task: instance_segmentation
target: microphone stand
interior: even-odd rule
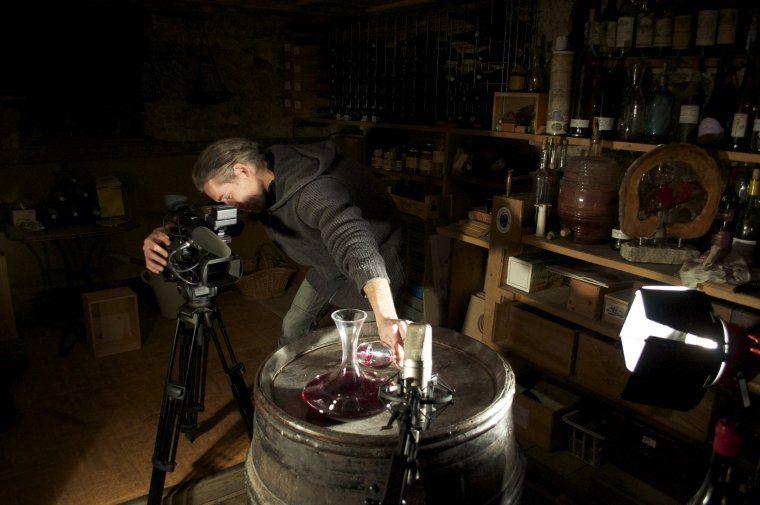
[[[392,456],[391,463],[382,500],[367,498],[364,505],[404,505],[406,496],[410,487],[419,477],[417,461],[417,452],[420,434],[438,413],[453,402],[454,389],[435,375],[426,388],[431,393],[425,394],[415,385],[404,387],[404,382],[399,373],[397,386],[401,394],[397,394],[393,386],[380,388],[380,396],[385,400],[397,404],[385,428],[389,429],[396,420],[399,424],[399,444],[397,452]],[[442,406],[440,410],[434,411],[437,405]]]

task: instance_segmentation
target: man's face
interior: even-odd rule
[[[255,171],[249,167],[241,164],[235,164],[233,177],[229,181],[220,182],[218,178],[207,181],[204,185],[204,193],[214,200],[225,204],[232,205],[241,210],[252,212],[260,212],[264,210],[266,199],[266,188],[263,181],[257,177]]]

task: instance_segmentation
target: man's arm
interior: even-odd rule
[[[396,356],[396,360],[399,365],[403,364],[404,354],[403,346],[406,332],[406,323],[399,320],[397,314],[390,287],[388,280],[384,278],[375,278],[368,281],[364,286],[363,290],[367,297],[375,314],[379,335],[384,343],[393,349]]]

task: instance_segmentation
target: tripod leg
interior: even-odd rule
[[[254,408],[251,396],[246,386],[243,375],[245,368],[243,364],[237,361],[233,350],[225,327],[221,318],[221,314],[217,313],[215,316],[208,316],[214,318],[225,345],[229,358],[229,364],[219,340],[219,336],[212,325],[208,325],[211,327],[211,337],[217,350],[223,370],[227,376],[229,385],[233,395],[238,405],[240,414],[245,424],[249,439],[252,439],[253,429],[253,418]]]
[[[180,430],[184,414],[188,380],[194,367],[195,342],[198,337],[198,331],[199,325],[195,324],[190,335],[184,319],[178,318],[171,354],[169,360],[160,416],[158,422],[156,439],[152,461],[153,468],[147,501],[148,505],[159,505],[162,500],[166,472],[174,470],[175,459]],[[175,358],[179,353],[179,373],[175,382],[174,378]]]

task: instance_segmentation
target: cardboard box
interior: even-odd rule
[[[636,288],[628,288],[630,289],[621,290],[605,294],[604,299],[603,320],[613,324],[622,325],[635,295]]]
[[[483,341],[484,322],[485,292],[480,292],[471,296],[470,301],[462,329],[463,334],[479,341]]]
[[[492,130],[497,131],[514,132],[518,131],[539,134],[544,132],[546,112],[548,105],[548,93],[508,92],[495,92],[494,96],[492,116]]]
[[[512,408],[515,431],[519,441],[524,444],[533,443],[547,451],[556,450],[563,445],[565,438],[563,434],[561,416],[570,410],[579,398],[577,394],[559,385],[542,380],[528,390],[518,385]]]
[[[84,316],[87,332],[88,341],[95,357],[99,357],[139,349],[141,345],[137,299],[133,291],[126,287],[121,287],[82,294],[83,302]]]
[[[554,285],[561,281],[561,276],[551,272],[546,267],[557,260],[543,255],[527,255],[525,256],[509,256],[504,284],[529,293],[541,290]]]
[[[567,309],[578,314],[591,319],[600,319],[604,305],[604,297],[608,292],[612,292],[618,290],[624,286],[618,285],[612,285],[605,287],[576,279],[571,279],[570,284],[570,293],[566,304]]]

